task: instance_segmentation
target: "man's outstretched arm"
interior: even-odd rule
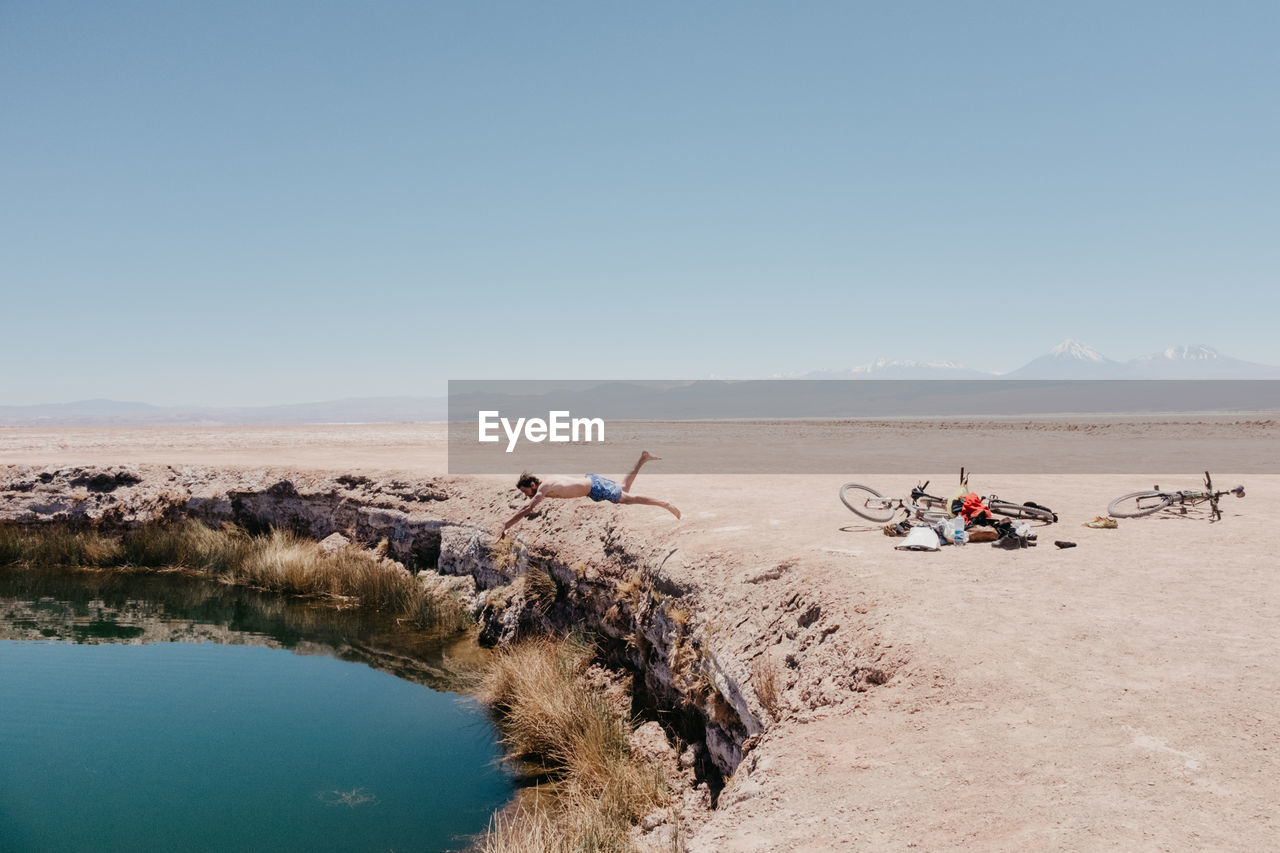
[[[545,497],[544,493],[538,492],[525,506],[503,525],[498,538],[500,539],[506,534],[507,530],[521,519],[533,511],[533,510]]]

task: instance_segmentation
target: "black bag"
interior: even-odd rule
[[[1023,504],[1024,506],[1048,512],[1052,514],[1053,522],[1058,522],[1058,515],[1049,508],[1045,506],[1029,501]]]

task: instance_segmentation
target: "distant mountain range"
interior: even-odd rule
[[[1083,343],[1067,339],[1049,352],[1006,374],[979,371],[950,361],[934,362],[883,359],[857,367],[771,377],[775,379],[826,380],[830,379],[913,380],[1093,380],[1280,379],[1280,368],[1232,358],[1204,345],[1172,346],[1158,353],[1122,362],[1110,359]],[[233,425],[438,422],[448,419],[448,398],[399,396],[343,399],[299,404],[252,407],[168,407],[101,399],[65,403],[0,407],[0,426]],[[733,416],[734,395],[714,382],[673,382],[663,391],[630,383],[585,383],[576,383],[590,389],[583,398],[595,405],[606,403],[626,408],[623,417],[646,417],[645,410],[695,411],[725,395],[717,416]],[[797,387],[795,404],[811,398]],[[776,397],[784,402],[790,395]]]
[[[1001,374],[980,371],[951,362],[927,362],[881,359],[867,365],[841,370],[827,370],[791,375],[778,378],[819,379],[1105,379],[1280,379],[1280,368],[1246,361],[1223,355],[1214,348],[1203,345],[1171,346],[1161,352],[1123,362],[1112,360],[1085,344],[1068,338],[1045,354],[1010,372]]]
[[[925,362],[910,360],[892,360],[883,358],[869,364],[841,370],[818,371],[775,378],[822,379],[838,379],[842,380],[859,379],[989,379],[995,375],[950,362]]]
[[[333,401],[256,407],[165,407],[142,403],[98,399],[56,404],[17,406],[0,406],[0,426],[203,425],[277,425],[331,423],[386,423],[444,421],[447,416],[447,399],[443,397],[400,397],[347,398]]]

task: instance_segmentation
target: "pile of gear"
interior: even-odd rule
[[[897,546],[897,550],[921,550],[936,551],[943,545],[963,546],[971,542],[991,542],[993,548],[1014,550],[1037,546],[1037,535],[1026,521],[995,517],[977,492],[966,491],[953,497],[949,506],[950,518],[929,524],[910,525],[905,521],[883,527],[886,536],[906,536],[904,543]],[[1058,548],[1076,547],[1074,542],[1054,541]],[[1047,507],[1028,502],[1026,506],[1048,511]]]

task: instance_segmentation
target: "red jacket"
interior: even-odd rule
[[[972,522],[975,517],[985,512],[989,513],[989,509],[983,502],[980,496],[977,493],[971,492],[964,496],[960,512],[960,514],[967,524]]]

